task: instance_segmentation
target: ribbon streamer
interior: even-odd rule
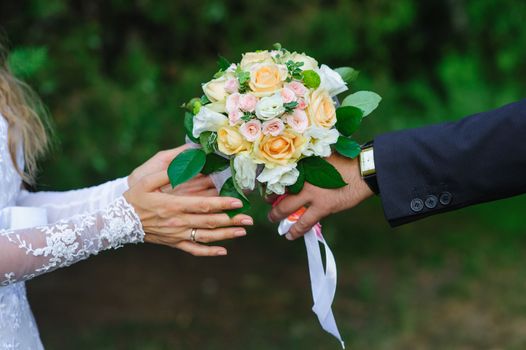
[[[304,235],[305,244],[307,253],[312,295],[314,304],[312,310],[317,316],[321,326],[324,330],[331,334],[339,340],[343,349],[345,349],[345,345],[339,332],[332,310],[332,304],[335,294],[337,282],[337,271],[335,259],[330,248],[324,239],[321,230],[321,226],[319,223]],[[278,233],[282,236],[288,233],[290,229],[301,216],[306,208],[302,208],[295,213],[280,222],[278,229]],[[218,191],[219,191],[226,180],[232,175],[231,171],[227,168],[226,170],[216,173],[210,175]],[[324,245],[325,253],[325,268],[324,270],[320,247],[320,243]],[[287,195],[282,195],[273,203],[275,205]]]
[[[337,270],[334,256],[321,231],[321,226],[318,222],[313,228],[304,235],[304,239],[307,253],[312,295],[314,304],[312,310],[317,316],[321,326],[324,330],[331,334],[339,340],[343,349],[345,349],[345,344],[340,335],[332,310],[332,304],[335,295],[337,282]],[[278,233],[282,236],[288,233],[290,229],[299,219],[306,209],[302,208],[279,223]],[[323,267],[320,245],[320,243],[324,245],[326,259],[325,260],[325,271]],[[277,203],[282,197],[276,201]]]

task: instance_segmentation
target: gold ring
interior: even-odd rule
[[[197,229],[195,228],[194,227],[191,231],[191,241],[195,243],[196,243],[196,235]]]

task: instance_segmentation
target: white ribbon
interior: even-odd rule
[[[345,349],[345,345],[339,332],[331,307],[335,295],[337,282],[337,270],[334,256],[326,241],[325,241],[321,232],[321,226],[318,224],[304,235],[304,239],[307,252],[309,270],[313,300],[314,304],[312,310],[317,316],[322,328],[339,340],[343,349]],[[280,222],[278,229],[278,233],[282,236],[288,233],[295,222],[288,219],[285,219]],[[325,260],[326,269],[324,271],[322,260],[320,243],[324,245],[326,259]]]
[[[324,239],[321,230],[321,225],[318,224],[304,235],[305,244],[307,252],[312,294],[314,304],[312,310],[317,316],[322,328],[339,340],[343,349],[345,349],[345,345],[339,332],[331,307],[335,296],[337,281],[337,271],[335,259],[333,253]],[[214,173],[210,175],[213,182],[219,192],[226,179],[232,176],[231,170],[228,168],[223,171],[218,173]],[[287,218],[281,221],[278,228],[278,233],[282,236],[288,233],[294,222]],[[323,244],[325,249],[325,263],[326,269],[324,269],[322,259],[320,247],[319,243]]]

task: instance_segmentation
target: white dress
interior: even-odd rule
[[[32,313],[27,300],[24,282],[37,276],[80,261],[103,250],[120,248],[123,244],[143,242],[144,234],[140,221],[133,209],[126,201],[122,195],[127,189],[127,179],[121,179],[90,188],[66,192],[45,192],[31,193],[21,190],[22,181],[13,164],[9,153],[7,136],[8,129],[6,120],[0,115],[0,209],[13,206],[44,207],[47,211],[48,225],[26,229],[14,230],[4,229],[0,230],[0,349],[34,350],[43,349]],[[18,161],[23,161],[21,153]]]

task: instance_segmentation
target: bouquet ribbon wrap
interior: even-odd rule
[[[323,237],[320,224],[318,223],[308,232],[304,235],[304,239],[307,253],[312,295],[314,304],[312,310],[317,316],[322,328],[339,340],[343,349],[345,349],[345,345],[339,332],[332,310],[332,304],[335,295],[337,282],[337,270],[334,256],[329,246]],[[301,216],[306,209],[303,208],[280,222],[278,229],[278,233],[282,236],[288,233],[290,229]],[[210,175],[218,191],[219,191],[224,183],[231,175],[230,169]],[[320,244],[324,245],[325,253],[325,270],[322,260]],[[283,195],[276,200],[274,204],[275,205],[287,195]]]

